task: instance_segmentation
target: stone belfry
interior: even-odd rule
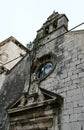
[[[54,35],[56,35],[53,37],[56,37],[62,34],[68,30],[68,21],[67,17],[63,14],[59,14],[58,12],[53,11],[53,12],[47,19],[47,20],[43,25],[37,32],[38,39],[44,38],[45,37],[50,34],[55,33]]]

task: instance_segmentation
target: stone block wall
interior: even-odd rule
[[[40,87],[42,87],[51,91],[55,92],[60,95],[64,98],[64,102],[60,112],[59,114],[60,116],[60,120],[59,124],[57,121],[56,126],[57,130],[79,130],[83,130],[84,128],[84,31],[72,31],[74,32],[69,32],[63,36],[60,37],[51,41],[52,42],[45,43],[45,45],[43,48],[39,49],[37,53],[37,57],[41,57],[42,55],[47,53],[52,52],[57,56],[56,67],[52,73],[45,79],[41,82],[40,83]],[[59,125],[61,125],[60,129],[59,126]],[[52,37],[53,39],[53,34]],[[40,41],[43,42],[45,41]]]

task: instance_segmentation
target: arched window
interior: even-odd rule
[[[48,34],[49,32],[49,26],[45,27],[45,34]]]
[[[53,25],[54,30],[57,29],[57,21],[55,21],[54,20]]]

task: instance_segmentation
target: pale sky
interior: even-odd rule
[[[11,36],[13,36],[20,42],[24,45],[28,44],[31,41],[33,41],[36,35],[36,32],[42,25],[46,20],[48,16],[52,14],[54,10],[57,12],[59,12],[61,14],[66,14],[69,20],[69,29],[70,29],[79,24],[83,22],[84,22],[84,0],[0,0],[0,42]],[[84,25],[80,26],[82,27],[76,28],[79,29],[84,29]]]

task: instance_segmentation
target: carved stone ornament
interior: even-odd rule
[[[4,52],[5,53],[0,54],[0,61],[5,62],[8,60],[8,54]]]
[[[34,72],[31,76],[31,82],[35,80],[36,80],[36,74]]]
[[[38,85],[35,81],[31,86],[29,90],[29,94],[37,93],[38,91]]]
[[[20,104],[19,103],[18,107],[22,107],[25,106],[26,100],[25,96],[24,95],[21,97]]]
[[[27,105],[29,105],[33,103],[34,103],[35,100],[33,96],[29,98],[28,99]]]

